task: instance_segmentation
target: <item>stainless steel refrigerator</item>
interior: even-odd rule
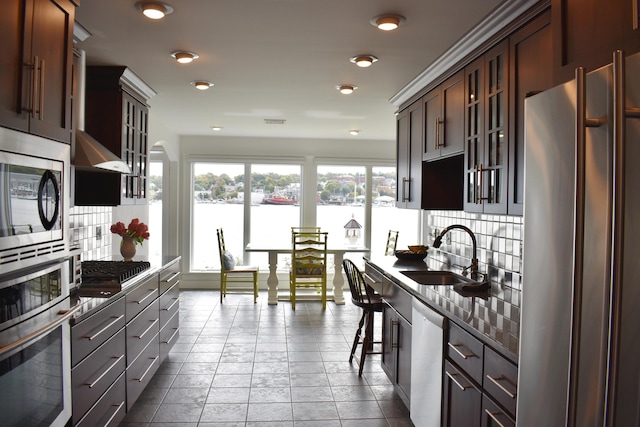
[[[517,426],[640,426],[640,55],[626,56],[621,52],[614,52],[612,64],[589,73],[578,69],[574,80],[528,98],[525,102],[525,182],[523,273],[517,415]]]

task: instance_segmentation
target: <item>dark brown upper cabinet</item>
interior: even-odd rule
[[[422,175],[423,118],[422,109],[422,101],[418,100],[400,113],[397,118],[397,174],[396,207],[402,208],[421,209]]]
[[[464,149],[464,72],[458,72],[423,97],[424,123],[424,147],[422,160],[429,161],[462,153]]]
[[[71,143],[73,129],[72,118],[72,82],[73,32],[75,12],[75,3],[68,0],[5,0],[3,4],[3,12],[0,16],[0,30],[2,61],[0,68],[0,125],[67,143]]]
[[[612,62],[612,52],[620,48],[628,54],[640,52],[640,30],[639,26],[640,0],[609,0],[605,2],[597,0],[552,0],[552,20],[555,66],[554,85],[573,79],[575,67],[584,67],[588,72]]]
[[[514,33],[510,38],[510,76],[509,83],[510,89],[509,116],[510,120],[509,133],[510,146],[509,159],[508,213],[512,215],[522,215],[524,199],[524,102],[526,97],[553,87],[552,35],[550,21],[551,11],[547,11]]]
[[[76,181],[75,204],[105,206],[147,204],[148,158],[149,147],[148,136],[148,107],[145,101],[156,93],[125,66],[89,66],[86,72],[86,131],[129,166],[132,172],[128,174],[120,174],[112,172],[101,172],[97,170],[76,170]],[[138,83],[138,87],[133,87],[132,82]]]
[[[464,171],[465,177],[464,200],[464,210],[469,212],[496,213],[507,213],[508,151],[508,67],[509,61],[508,40],[504,40],[465,68],[465,98],[466,118],[464,127],[465,131],[465,156]]]

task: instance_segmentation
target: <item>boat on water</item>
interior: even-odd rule
[[[263,198],[261,203],[263,204],[278,205],[293,205],[297,203],[297,200],[279,196],[272,196],[274,197]]]

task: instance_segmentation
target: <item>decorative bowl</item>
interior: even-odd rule
[[[426,253],[429,247],[425,245],[409,245],[408,247],[411,252],[422,254],[420,253]]]
[[[399,260],[412,261],[418,261],[422,260],[426,257],[427,253],[426,251],[422,253],[417,253],[410,250],[396,250],[395,255]]]

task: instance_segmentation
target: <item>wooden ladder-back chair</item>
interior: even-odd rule
[[[359,376],[362,375],[365,359],[367,354],[380,354],[382,351],[373,351],[373,344],[382,344],[382,341],[374,341],[373,325],[375,312],[383,312],[384,304],[380,295],[376,293],[371,287],[367,285],[360,271],[354,263],[350,259],[345,259],[342,264],[347,277],[352,297],[353,304],[363,309],[363,313],[358,326],[352,346],[349,362],[351,363],[356,352],[358,344],[361,348],[359,359]],[[361,333],[364,327],[364,334]]]
[[[395,254],[397,243],[398,236],[399,232],[397,231],[389,230],[388,235],[387,241],[385,249],[385,256],[389,255],[391,256],[395,255]]]
[[[292,228],[292,252],[290,276],[290,298],[294,311],[296,303],[297,290],[301,289],[308,290],[313,290],[321,295],[322,309],[326,309],[327,265],[327,242],[328,232],[319,232],[319,228],[313,227],[313,228],[300,231],[299,228]]]
[[[221,266],[220,269],[221,273],[220,284],[220,300],[221,304],[228,293],[249,294],[253,294],[255,304],[258,296],[258,267],[246,266],[237,267],[233,256],[226,248],[222,229],[217,229],[218,246]]]

